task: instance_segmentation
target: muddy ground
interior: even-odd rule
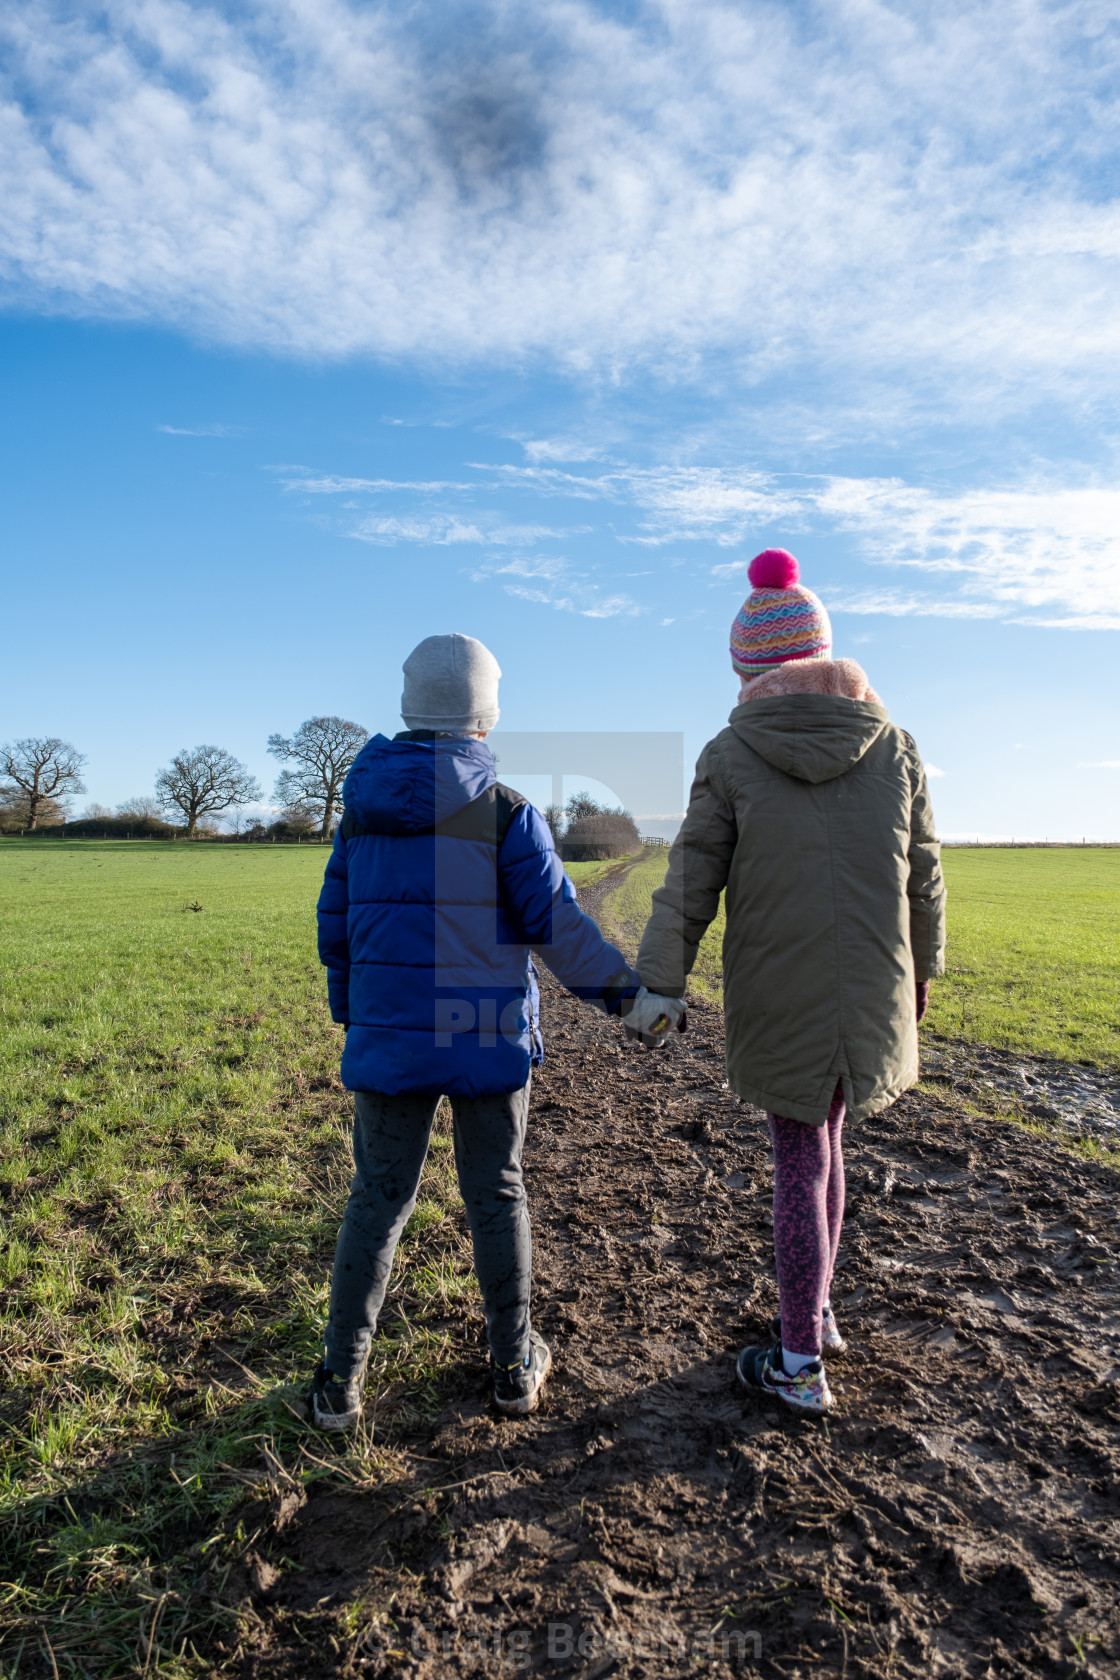
[[[1113,1149],[1120,1147],[1120,1076],[1116,1072],[1049,1056],[1027,1056],[989,1046],[980,1046],[930,1035],[923,1046],[924,1078],[949,1087],[987,1107],[1003,1104],[1026,1117],[1046,1120],[1057,1135],[1076,1141],[1095,1141]]]
[[[527,1168],[536,1242],[536,1321],[552,1344],[556,1367],[537,1415],[516,1423],[493,1416],[476,1312],[451,1327],[463,1354],[442,1388],[442,1411],[407,1440],[411,1478],[371,1492],[326,1486],[301,1505],[278,1492],[250,1566],[247,1633],[236,1659],[246,1677],[542,1674],[569,1677],[755,1673],[778,1676],[1107,1674],[1120,1667],[1120,1293],[1117,1173],[1002,1122],[968,1113],[957,1091],[915,1092],[847,1137],[849,1206],[834,1298],[851,1351],[829,1363],[837,1409],[826,1423],[793,1417],[736,1389],[733,1351],[763,1338],[776,1305],[771,1242],[771,1175],[762,1116],[723,1090],[721,1013],[699,1004],[687,1035],[654,1055],[623,1046],[618,1028],[548,985],[544,1005],[550,1056],[535,1084]]]

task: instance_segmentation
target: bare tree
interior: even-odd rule
[[[587,791],[579,791],[568,799],[565,809],[565,814],[569,823],[581,821],[586,818],[605,814],[607,808],[599,803]]]
[[[28,817],[27,828],[36,829],[45,801],[61,800],[86,790],[80,777],[86,758],[70,744],[55,737],[21,739],[0,749],[0,771],[9,783],[8,792],[26,797]]]
[[[156,778],[156,796],[164,809],[176,807],[187,817],[187,837],[194,837],[201,818],[262,797],[259,784],[244,765],[225,750],[212,745],[202,745],[192,749],[182,749]]]
[[[7,788],[0,788],[0,832],[10,834],[26,832],[29,826],[29,802],[26,794],[12,783]],[[38,807],[38,828],[57,827],[67,821],[67,813],[59,803],[52,799],[44,799]]]
[[[335,815],[342,807],[342,787],[349,769],[369,737],[363,726],[334,716],[321,716],[306,720],[290,739],[274,733],[268,740],[268,751],[286,765],[277,778],[274,798],[284,807],[298,806],[311,810],[319,821],[321,836],[329,837]]]
[[[117,817],[124,819],[146,820],[162,820],[162,808],[158,800],[149,795],[134,796],[118,805],[116,812]]]
[[[320,826],[319,813],[304,804],[297,804],[285,808],[280,811],[276,820],[276,826],[282,825],[290,831],[310,836]]]

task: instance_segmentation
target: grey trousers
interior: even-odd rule
[[[386,1292],[398,1240],[413,1209],[440,1095],[356,1092],[353,1142],[355,1173],[336,1248],[325,1347],[325,1365],[343,1381],[364,1366]],[[525,1357],[530,1345],[531,1237],[521,1164],[529,1104],[529,1082],[523,1088],[504,1094],[475,1098],[452,1097],[456,1170],[473,1241],[475,1267],[482,1293],[491,1353],[497,1362],[508,1365]]]

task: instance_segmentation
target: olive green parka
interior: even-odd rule
[[[652,991],[680,996],[725,887],[726,915],[723,962],[727,1068],[730,1086],[740,1096],[769,1111],[815,1125],[824,1124],[836,1084],[842,1084],[850,1118],[861,1119],[887,1106],[919,1076],[914,981],[933,979],[944,971],[944,886],[924,768],[914,742],[877,701],[828,692],[772,692],[737,705],[725,729],[701,752],[684,824],[671,850],[665,884],[657,891],[636,962],[641,979]],[[827,682],[869,695],[865,676],[852,661],[790,677],[791,686]],[[782,687],[769,675],[754,686]]]

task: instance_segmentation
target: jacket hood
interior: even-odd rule
[[[880,697],[873,689],[863,668],[855,660],[844,658],[837,660],[786,660],[763,674],[742,679],[739,692],[739,703],[789,694],[813,693],[846,698],[850,700],[880,703]]]
[[[483,741],[468,738],[436,739],[390,739],[379,733],[370,739],[355,760],[343,787],[343,805],[367,831],[390,834],[412,834],[430,831],[487,790],[497,779],[493,755]]]
[[[751,699],[740,704],[730,714],[729,723],[734,732],[771,765],[793,777],[816,784],[840,777],[857,764],[889,723],[889,714],[882,704],[817,693],[799,693]]]

